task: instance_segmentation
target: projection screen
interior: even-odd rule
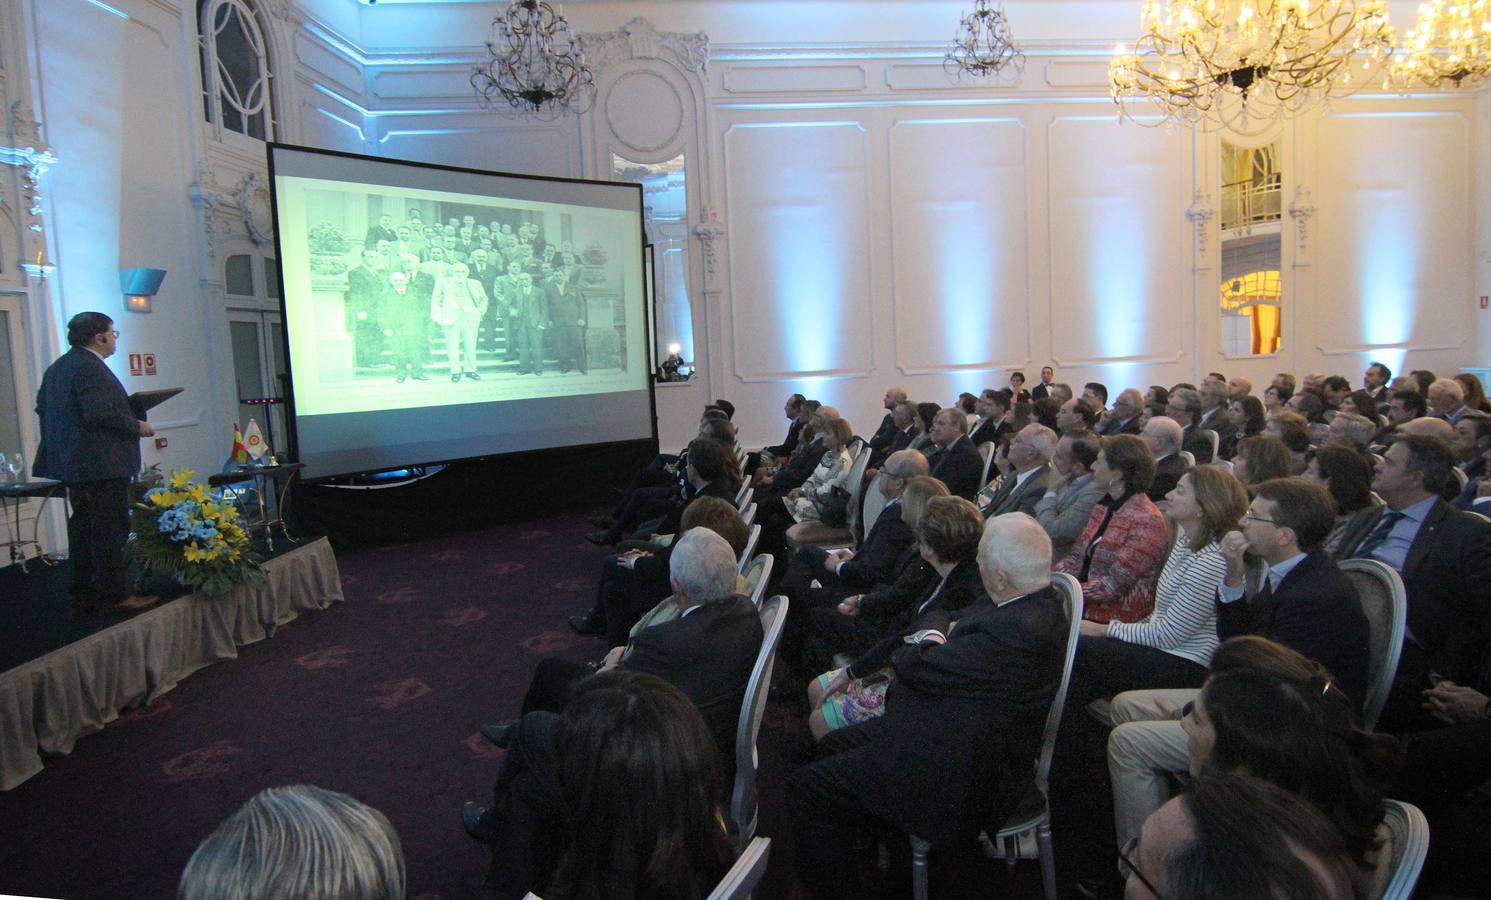
[[[306,479],[389,469],[479,456],[656,438],[644,291],[642,186],[492,173],[271,145],[269,155],[294,436]]]

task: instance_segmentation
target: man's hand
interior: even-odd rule
[[[853,558],[855,551],[848,549],[841,549],[828,552],[825,558],[823,566],[826,571],[830,573],[835,573],[838,565]]]
[[[1249,548],[1247,540],[1241,532],[1233,530],[1227,533],[1219,544],[1226,563],[1225,584],[1229,587],[1237,587],[1243,584],[1246,574],[1246,563],[1243,555]]]
[[[1426,701],[1422,707],[1436,718],[1449,724],[1463,723],[1487,718],[1491,698],[1471,688],[1454,684],[1447,680],[1442,680],[1434,687],[1422,692]]]
[[[838,604],[837,610],[840,614],[851,617],[858,616],[863,595],[857,594],[846,598]]]
[[[847,667],[836,670],[831,676],[824,692],[825,697],[834,695],[843,691],[848,687],[851,680]]]
[[[795,488],[789,491],[788,497],[791,499],[797,499],[802,496],[802,492],[801,488]]]
[[[149,437],[154,436],[156,432],[148,422],[141,420],[138,423],[139,436],[144,437]]]
[[[598,671],[606,671],[615,667],[620,661],[625,650],[625,646],[618,646],[611,649],[604,658]]]

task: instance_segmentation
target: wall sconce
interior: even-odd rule
[[[124,309],[129,312],[152,313],[152,300],[167,273],[166,270],[147,268],[120,269],[120,280],[121,290],[124,296]]]

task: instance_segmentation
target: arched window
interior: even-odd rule
[[[216,127],[218,135],[230,132],[265,141],[274,139],[274,123],[268,50],[261,21],[250,0],[200,0],[198,8],[199,34],[201,47],[205,118]]]

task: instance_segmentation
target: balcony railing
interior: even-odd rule
[[[1262,223],[1278,221],[1282,218],[1282,179],[1280,173],[1274,173],[1261,180],[1249,179],[1224,185],[1222,190],[1221,211],[1221,227],[1224,232],[1247,228]]]

